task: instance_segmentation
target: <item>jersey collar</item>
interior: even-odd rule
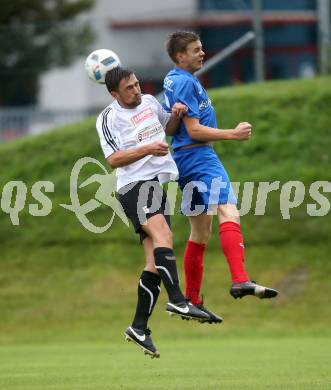
[[[134,112],[135,110],[139,110],[140,105],[141,107],[142,101],[141,104],[134,108],[125,108],[120,105],[116,99],[114,99],[113,104],[114,108],[118,111],[127,112]]]
[[[196,78],[194,75],[186,70],[183,69],[179,67],[175,67],[174,69],[176,72],[191,76],[191,77]]]

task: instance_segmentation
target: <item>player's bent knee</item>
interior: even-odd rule
[[[172,244],[173,239],[173,235],[170,229],[168,228],[166,229],[164,229],[161,231],[160,232],[159,238],[164,240]]]
[[[212,226],[211,223],[202,223],[198,228],[195,224],[195,227],[191,226],[191,229],[190,240],[199,243],[207,244],[208,241],[211,235],[212,230]]]
[[[232,204],[226,204],[224,205],[219,205],[218,208],[218,212],[219,222],[221,223],[230,221],[233,222],[240,224],[240,219],[239,212],[236,205]]]
[[[207,244],[208,241],[211,235],[211,229],[208,228],[208,229],[200,231],[191,231],[190,238],[190,240],[194,242],[203,244]]]
[[[166,226],[162,226],[154,232],[154,236],[153,238],[154,244],[157,243],[160,243],[158,244],[156,245],[161,245],[162,242],[162,246],[167,246],[172,247],[173,239],[173,235],[168,225],[164,225]]]

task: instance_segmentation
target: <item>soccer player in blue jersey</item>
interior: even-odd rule
[[[272,298],[278,294],[276,290],[262,286],[251,280],[246,272],[244,262],[244,245],[240,225],[239,213],[236,205],[237,201],[232,189],[228,175],[212,146],[212,142],[226,140],[249,140],[253,128],[249,122],[241,122],[235,128],[220,130],[217,125],[215,111],[206,91],[194,74],[202,67],[205,54],[199,37],[196,33],[180,31],[170,34],[166,43],[167,52],[175,66],[166,76],[164,80],[164,106],[169,112],[176,101],[185,104],[188,108],[186,115],[183,119],[177,132],[172,138],[171,146],[174,152],[173,156],[179,171],[179,186],[183,192],[182,207],[182,213],[189,217],[191,231],[186,246],[184,257],[184,266],[186,285],[186,295],[192,302],[209,314],[215,323],[221,322],[222,318],[206,308],[203,304],[200,292],[203,274],[203,261],[206,245],[211,233],[212,219],[211,211],[217,212],[219,223],[219,233],[221,246],[228,263],[232,279],[230,294],[235,298],[240,298],[246,295],[254,295],[260,298]]]

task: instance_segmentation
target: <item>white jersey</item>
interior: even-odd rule
[[[142,99],[141,104],[132,109],[128,109],[121,107],[117,101],[115,100],[101,112],[97,119],[96,125],[102,149],[106,158],[118,150],[127,150],[156,141],[166,142],[166,135],[164,130],[170,118],[170,114],[165,111],[157,100],[151,95],[142,95]],[[178,178],[178,172],[177,167],[169,151],[166,156],[158,157],[159,156],[148,155],[126,166],[117,168],[116,172],[117,180],[117,190],[130,183],[142,180],[150,180],[158,177],[161,184]]]

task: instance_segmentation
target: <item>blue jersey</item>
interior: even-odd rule
[[[199,119],[200,124],[217,129],[217,125],[215,112],[207,93],[197,78],[190,73],[180,68],[173,68],[167,75],[164,80],[164,99],[163,106],[166,110],[170,111],[175,102],[179,102],[184,104],[188,107],[187,116]],[[182,120],[180,126],[177,132],[172,138],[171,145],[174,149],[188,145],[201,143],[200,141],[194,140],[190,137]]]

